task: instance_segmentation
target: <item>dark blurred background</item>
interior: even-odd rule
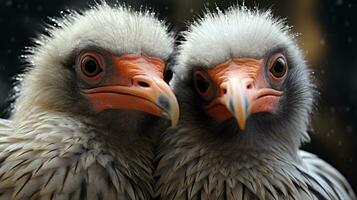
[[[269,0],[271,1],[245,0],[247,7],[271,8],[276,16],[287,18],[288,23],[293,26],[293,31],[300,33],[298,41],[315,73],[320,94],[318,108],[313,117],[313,123],[311,129],[312,142],[304,145],[304,148],[318,155],[330,163],[343,173],[357,191],[357,68],[357,26],[356,22],[357,16],[357,2],[352,0],[307,0],[285,1]],[[25,47],[31,45],[31,38],[42,32],[44,23],[50,23],[49,16],[54,17],[59,16],[68,9],[80,9],[87,8],[88,1],[80,0],[0,0],[0,111],[0,117],[6,118],[10,115],[5,111],[9,104],[8,97],[14,81],[14,76],[24,70],[25,66],[20,57],[24,53]],[[201,16],[206,7],[213,11],[217,6],[222,10],[235,4],[236,0],[228,1],[216,0],[133,0],[124,2],[133,7],[148,7],[159,13],[159,16],[173,24],[173,31],[185,30],[185,25],[195,17]]]

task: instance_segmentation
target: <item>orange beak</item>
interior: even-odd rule
[[[163,79],[164,61],[154,57],[149,57],[143,54],[134,54],[118,57],[112,56],[113,70],[106,74],[106,81],[105,86],[82,90],[89,99],[97,112],[110,109],[129,109],[141,111],[157,116],[164,117],[170,119],[172,126],[177,126],[179,115],[179,107],[175,96],[168,84]]]
[[[246,126],[246,120],[252,113],[265,112],[273,112],[278,106],[279,99],[282,95],[282,92],[269,88],[268,83],[264,77],[263,68],[263,61],[249,58],[239,58],[230,60],[213,68],[208,71],[214,82],[218,88],[218,92],[217,97],[208,104],[206,108],[208,113],[219,121],[223,121],[233,117],[236,119],[241,130],[244,130]]]

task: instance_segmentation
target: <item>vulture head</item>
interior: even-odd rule
[[[164,199],[355,199],[353,192],[344,177],[336,170],[328,164],[314,155],[299,150],[301,142],[309,140],[307,132],[310,115],[313,109],[315,90],[310,71],[298,46],[295,39],[283,21],[272,17],[271,13],[234,7],[216,14],[207,14],[189,27],[180,46],[174,70],[173,87],[180,105],[181,115],[177,128],[167,130],[162,136],[162,141],[158,149],[156,176],[157,197]]]
[[[180,46],[174,70],[176,75],[174,82],[174,87],[181,105],[182,120],[180,126],[193,128],[192,132],[198,140],[222,146],[222,141],[230,147],[247,147],[251,149],[269,149],[292,150],[296,151],[302,141],[308,140],[307,129],[310,114],[313,106],[314,88],[308,67],[294,37],[289,31],[289,27],[281,20],[273,18],[270,12],[253,11],[243,8],[232,8],[224,12],[220,11],[216,14],[210,13],[192,24],[183,35],[184,39]]]
[[[135,12],[128,8],[118,6],[113,7],[103,3],[83,12],[71,12],[62,19],[53,19],[54,25],[47,28],[48,32],[35,40],[35,47],[29,50],[31,54],[26,58],[31,67],[25,72],[21,81],[18,97],[14,107],[14,120],[22,121],[21,119],[37,112],[46,111],[61,113],[70,116],[80,116],[93,124],[102,125],[108,125],[115,128],[136,129],[138,124],[142,125],[144,119],[148,119],[152,116],[164,117],[172,121],[172,125],[176,125],[178,118],[178,105],[175,97],[168,84],[170,74],[166,75],[166,63],[173,50],[173,38],[164,22],[157,19],[154,13],[146,12]]]

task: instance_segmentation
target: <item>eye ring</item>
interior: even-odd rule
[[[212,81],[209,75],[205,72],[201,70],[197,70],[199,71],[195,71],[193,75],[194,86],[197,92],[204,100],[209,101],[213,99],[216,93],[216,90]]]
[[[96,76],[103,71],[95,58],[91,56],[86,56],[81,62],[81,70],[84,75],[91,78]]]
[[[81,76],[87,81],[91,82],[95,82],[100,81],[101,78],[103,74],[104,68],[103,60],[102,56],[98,53],[91,51],[90,52],[86,52],[80,55],[79,58],[79,71]]]
[[[278,81],[284,79],[287,73],[288,69],[288,67],[286,59],[283,54],[279,53],[272,57],[270,62],[269,65],[269,72],[273,80],[277,80]]]

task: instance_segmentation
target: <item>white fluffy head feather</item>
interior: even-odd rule
[[[61,19],[55,19],[56,25],[48,27],[47,33],[42,35],[35,40],[35,47],[31,48],[30,54],[26,56],[30,67],[27,68],[27,72],[21,77],[18,98],[14,105],[15,113],[19,116],[24,112],[34,105],[40,106],[47,109],[62,110],[70,110],[79,97],[74,95],[75,86],[71,82],[73,78],[69,70],[72,66],[76,57],[82,49],[95,47],[109,51],[112,54],[119,56],[126,54],[132,54],[142,52],[149,56],[154,56],[166,61],[173,52],[174,38],[163,21],[158,20],[155,14],[151,12],[143,10],[139,11],[134,11],[129,8],[121,6],[112,7],[103,2],[87,10],[82,12],[71,11]]]
[[[281,101],[279,110],[274,114],[267,116],[257,114],[250,116],[251,130],[245,129],[254,133],[250,134],[245,134],[246,140],[250,141],[249,137],[253,137],[252,141],[257,142],[258,148],[266,146],[276,146],[270,144],[277,142],[285,151],[294,152],[299,148],[302,141],[308,141],[309,139],[307,132],[310,116],[313,109],[315,94],[315,87],[313,83],[310,71],[302,53],[296,42],[294,34],[290,33],[289,28],[283,20],[273,17],[270,11],[249,10],[243,7],[233,7],[225,11],[220,11],[217,13],[209,13],[192,24],[184,34],[184,39],[179,47],[179,51],[176,60],[176,65],[173,69],[175,73],[175,78],[173,81],[173,86],[181,105],[182,124],[188,127],[194,127],[204,124],[209,127],[211,118],[200,114],[204,110],[200,107],[201,99],[196,95],[196,91],[190,87],[193,83],[192,75],[195,70],[205,68],[212,68],[233,58],[246,58],[265,59],[277,51],[283,51],[289,66],[289,72],[285,81],[281,89],[285,92]],[[232,128],[228,121],[227,129],[232,132],[237,132],[238,129]],[[261,131],[268,144],[264,144],[259,135]],[[210,132],[214,132],[213,128],[209,128],[203,133]],[[191,102],[199,102],[196,104]]]
[[[102,3],[82,13],[73,11],[63,19],[57,20],[57,25],[49,30],[49,36],[41,37],[41,39],[36,41],[38,46],[32,58],[35,63],[44,60],[53,59],[62,61],[66,60],[71,53],[76,50],[88,46],[98,46],[111,52],[118,55],[136,53],[142,51],[151,56],[155,56],[165,60],[169,57],[173,50],[173,43],[174,39],[172,34],[168,34],[167,26],[161,21],[156,18],[155,14],[148,11],[139,12],[133,11],[129,8],[120,6],[116,7],[111,7],[105,3]]]
[[[293,35],[289,34],[289,27],[285,25],[284,20],[274,19],[270,11],[263,12],[256,10],[250,10],[243,7],[233,7],[224,12],[220,11],[217,13],[208,13],[202,18],[193,23],[184,34],[185,39],[179,49],[179,55],[177,59],[178,65],[175,70],[179,76],[186,76],[187,70],[194,66],[203,67],[211,67],[224,62],[230,58],[249,57],[258,58],[264,56],[268,51],[277,47],[294,44],[294,39]]]

